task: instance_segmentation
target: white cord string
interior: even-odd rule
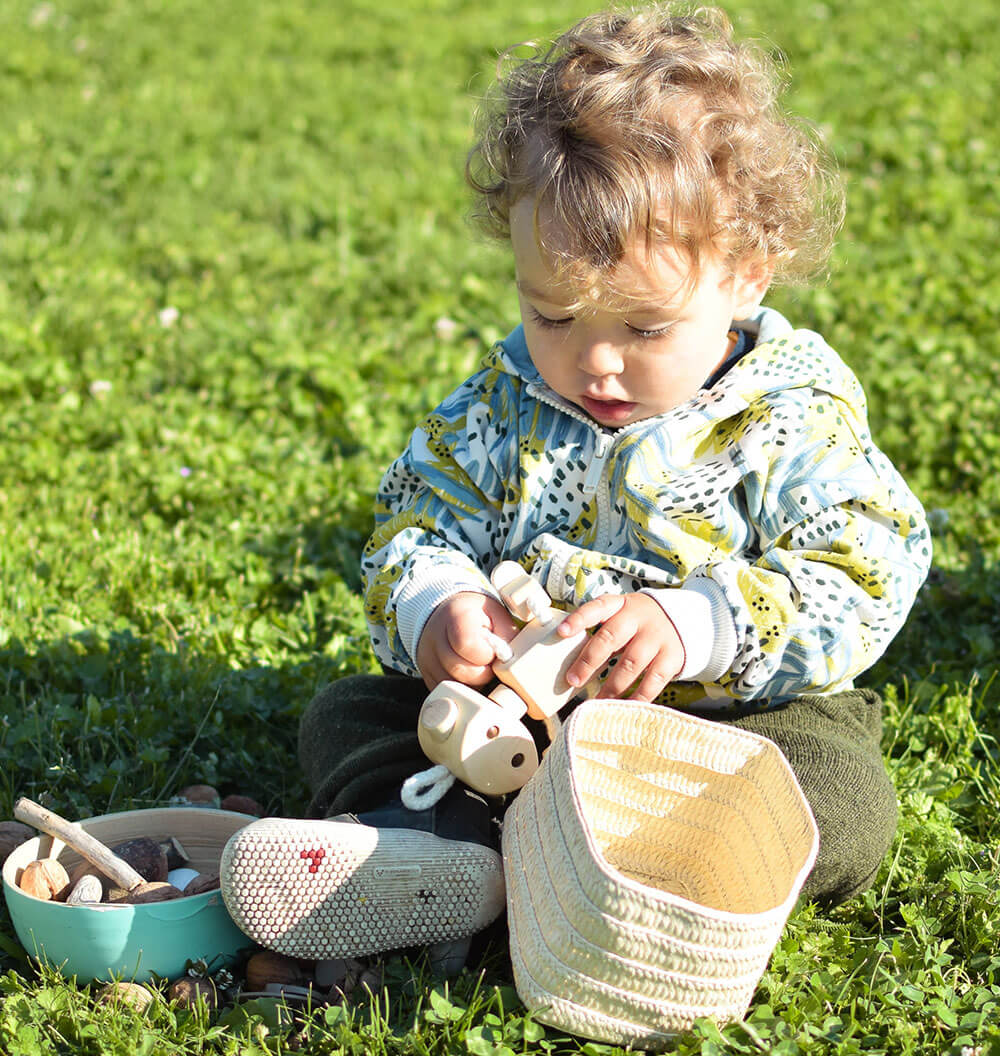
[[[456,778],[445,766],[439,764],[417,773],[406,779],[401,788],[401,801],[406,808],[416,811],[430,808],[437,804],[455,782]]]

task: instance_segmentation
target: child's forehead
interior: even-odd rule
[[[622,259],[611,267],[599,268],[578,259],[573,253],[574,241],[543,206],[536,210],[534,199],[522,198],[510,211],[511,240],[515,258],[519,291],[530,298],[568,307],[587,307],[633,311],[681,309],[700,279],[694,263],[686,252],[669,245],[647,245],[646,237],[637,233],[628,240]]]

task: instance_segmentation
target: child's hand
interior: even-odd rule
[[[509,642],[518,631],[508,611],[502,603],[487,595],[474,592],[460,592],[435,608],[423,629],[417,647],[417,666],[428,688],[432,689],[441,681],[450,679],[472,686],[483,685],[495,678],[491,666],[497,654],[490,640],[491,634]]]
[[[598,627],[567,672],[567,681],[572,685],[583,686],[595,672],[601,672],[613,656],[618,661],[602,686],[599,695],[605,698],[622,698],[637,683],[630,699],[652,701],[682,669],[685,657],[683,646],[673,624],[653,598],[641,593],[631,593],[623,596],[607,595],[586,603],[567,616],[558,629],[559,635],[568,636],[593,627]]]

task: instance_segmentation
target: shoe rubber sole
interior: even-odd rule
[[[235,925],[261,946],[293,957],[318,960],[371,955],[397,949],[468,937],[491,923],[505,907],[502,857],[490,847],[450,840],[417,830],[374,827],[350,822],[262,819],[235,833],[223,850],[220,872],[223,899]]]

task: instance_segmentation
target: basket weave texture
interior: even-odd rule
[[[816,855],[819,839],[811,811],[784,756],[772,742],[757,735],[648,703],[600,700],[580,704],[563,727],[538,770],[506,812],[503,839],[512,963],[518,994],[540,1021],[594,1040],[659,1049],[703,1015],[722,1022],[743,1017]]]

